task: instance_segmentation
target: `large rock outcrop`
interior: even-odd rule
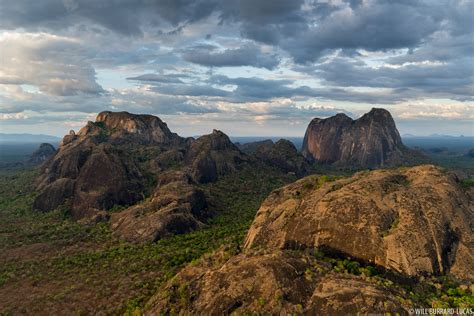
[[[36,184],[39,193],[34,202],[34,209],[48,211],[63,205],[69,208],[74,219],[79,219],[84,223],[110,219],[112,232],[120,238],[136,242],[154,241],[170,234],[184,233],[202,227],[207,216],[207,203],[203,191],[198,188],[197,184],[211,182],[228,173],[236,171],[248,158],[229,139],[224,133],[215,130],[212,134],[202,136],[195,140],[191,138],[185,139],[170,131],[165,123],[157,117],[149,115],[137,115],[124,112],[101,112],[95,122],[89,122],[77,134],[72,131],[64,137],[58,151],[44,166]],[[124,209],[120,212],[107,213],[111,209]]]
[[[403,163],[409,156],[409,151],[402,143],[401,138],[391,115],[387,110],[375,108],[355,121],[343,113],[324,119],[315,118],[310,123],[306,131],[303,143],[302,153],[308,160],[322,163],[333,164],[343,167],[356,168],[372,168],[392,166]]]
[[[220,176],[237,170],[239,165],[246,161],[247,157],[232,143],[227,135],[222,132],[214,129],[211,134],[202,136],[190,144],[189,148],[184,159],[194,180],[199,183],[206,183],[215,181]]]
[[[50,158],[55,154],[56,150],[53,145],[52,145],[48,143],[42,143],[37,150],[32,153],[28,161],[29,163],[34,164],[40,164],[46,161]]]
[[[207,202],[203,191],[193,186],[192,181],[185,173],[178,171],[171,171],[161,174],[158,178],[158,184],[151,198],[148,200],[131,207],[124,211],[111,214],[111,228],[115,235],[123,239],[134,242],[152,242],[172,234],[177,234],[189,232],[198,229],[204,225],[202,221],[208,216],[207,212]]]
[[[174,146],[185,145],[185,140],[170,131],[166,125],[159,118],[148,115],[136,115],[125,112],[102,112],[97,117],[96,122],[90,122],[76,134],[72,131],[64,137],[56,154],[43,167],[42,173],[37,180],[37,189],[39,193],[34,203],[34,208],[43,211],[51,210],[63,204],[68,203],[71,209],[71,213],[74,218],[81,218],[95,213],[100,210],[106,210],[116,205],[130,205],[142,199],[146,181],[143,171],[139,167],[140,157],[134,157],[131,151],[139,149],[144,145],[149,146],[162,150]]]
[[[310,170],[310,166],[304,157],[299,153],[294,145],[290,140],[281,139],[273,144],[265,143],[257,148],[254,154],[257,159],[269,165],[277,168],[284,172],[292,172],[299,176],[307,174]]]
[[[245,243],[246,248],[261,246],[283,249],[321,248],[336,254],[346,255],[410,276],[450,274],[460,280],[472,280],[474,268],[474,205],[468,196],[460,187],[455,177],[432,165],[425,165],[417,167],[393,170],[383,170],[358,173],[351,177],[323,183],[326,178],[310,176],[273,192],[262,205],[248,233]]]
[[[187,266],[171,280],[162,286],[147,305],[149,315],[174,314],[191,314],[221,315],[250,313],[274,315],[300,314],[305,315],[408,314],[412,306],[426,306],[427,302],[419,299],[419,292],[436,291],[441,285],[423,281],[422,276],[448,275],[468,284],[473,281],[474,259],[474,238],[472,234],[474,216],[474,203],[460,187],[455,176],[431,165],[419,167],[361,172],[347,178],[331,178],[324,176],[310,176],[275,191],[263,203],[247,235],[244,249],[226,249],[201,259],[199,263]]]
[[[123,143],[128,142],[132,142],[140,144],[159,144],[174,145],[181,144],[185,141],[175,133],[172,133],[164,122],[156,116],[141,114],[139,115],[126,112],[115,112],[105,111],[98,114],[95,124],[91,122],[79,132],[79,136],[85,135],[89,135],[98,131],[100,134],[104,133],[107,137],[107,141]]]

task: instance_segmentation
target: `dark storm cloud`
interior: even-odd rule
[[[48,28],[52,29],[71,26],[77,24],[87,24],[91,22],[125,35],[142,35],[142,27],[151,26],[160,26],[164,23],[176,26],[182,23],[192,23],[209,16],[217,7],[217,1],[209,0],[204,1],[184,0],[177,0],[173,1],[163,0],[152,1],[144,0],[117,0],[113,1],[95,0],[45,0],[39,1],[19,0],[15,1],[4,0],[0,1],[0,28],[13,29],[19,27],[30,29]]]
[[[472,84],[474,81],[474,75],[472,71],[473,62],[468,58],[462,59],[454,63],[450,63],[446,64],[427,61],[417,64],[395,65],[388,65],[375,68],[343,58],[338,58],[331,62],[317,67],[315,74],[323,78],[329,83],[333,85],[348,87],[364,87],[402,89],[418,89],[430,93],[443,93],[468,97],[472,96]]]
[[[353,9],[345,8],[334,11],[329,15],[320,18],[317,22],[317,26],[313,26],[296,38],[289,38],[280,45],[294,57],[296,62],[303,63],[317,60],[323,55],[335,49],[365,49],[369,51],[381,51],[391,49],[416,47],[428,36],[438,29],[441,19],[436,9],[429,12],[430,8],[414,2],[388,2],[374,3],[369,5],[359,6]]]
[[[241,32],[243,36],[261,42],[268,44],[278,44],[282,39],[297,36],[301,32],[307,29],[307,20],[304,13],[300,10],[303,4],[303,0],[286,1],[288,0],[275,0],[271,1],[261,0],[243,0],[232,2],[222,13],[222,19],[225,21],[236,21],[241,23]]]
[[[472,28],[472,4],[462,4],[458,1],[429,2],[419,1],[387,1],[383,0],[362,2],[354,0],[335,5],[324,1],[319,1],[255,0],[226,1],[222,0],[178,0],[174,1],[160,0],[155,1],[141,0],[102,1],[94,0],[52,0],[36,1],[20,0],[14,1],[0,0],[0,27],[8,29],[23,28],[35,30],[45,28],[54,31],[68,26],[96,24],[125,35],[140,35],[149,28],[152,34],[163,34],[161,29],[167,25],[176,26],[176,37],[183,26],[197,22],[214,14],[224,24],[233,25],[240,29],[241,36],[260,42],[279,46],[288,52],[299,64],[318,60],[322,56],[336,49],[350,50],[363,49],[371,51],[381,51],[400,48],[416,48],[442,27],[449,27],[453,34],[465,33],[467,29]],[[271,68],[277,64],[275,59],[259,56],[258,50],[243,47],[239,49],[228,49],[223,52],[197,52],[196,56],[185,54],[185,59],[203,65],[244,65],[244,56],[255,55],[249,59],[252,66]]]
[[[183,59],[190,62],[204,66],[213,67],[220,67],[227,66],[231,67],[246,66],[251,66],[259,68],[266,68],[270,70],[275,68],[279,63],[279,58],[275,55],[262,53],[258,46],[253,44],[245,44],[237,48],[226,49],[222,51],[217,50],[217,47],[211,46],[204,46],[191,47],[185,50],[183,54]]]
[[[287,117],[316,116],[326,109],[281,105],[286,102],[309,102],[311,98],[354,103],[390,104],[425,98],[473,100],[473,1],[363,0],[338,1],[298,0],[78,0],[0,0],[0,30],[13,31],[0,34],[0,50],[2,57],[0,64],[0,110],[6,113],[17,113],[23,111],[70,111],[97,112],[106,109],[172,115],[182,113],[193,114],[221,113],[223,119],[237,107],[240,114],[269,116],[269,120]],[[245,102],[278,103],[259,113]],[[196,65],[218,68],[208,72],[222,75],[212,76]],[[258,69],[228,69],[217,67],[236,67],[250,66]],[[232,103],[229,107],[219,108],[225,102]],[[303,78],[288,80],[280,80],[276,78]],[[328,114],[339,109],[328,109]],[[289,67],[298,73],[288,72]]]

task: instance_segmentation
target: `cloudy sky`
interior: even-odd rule
[[[166,121],[172,130],[186,136],[208,133],[215,127],[233,136],[301,136],[312,117],[326,117],[342,111],[355,118],[374,107],[384,107],[392,112],[401,133],[424,135],[435,133],[474,136],[474,21],[474,1],[360,0],[107,0],[0,0],[0,132],[19,132],[63,135],[69,130],[79,128],[101,111],[108,110],[156,114]]]

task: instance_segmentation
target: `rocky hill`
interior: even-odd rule
[[[130,205],[142,199],[145,188],[146,175],[143,168],[140,169],[138,155],[131,154],[143,148],[141,144],[151,146],[156,152],[161,152],[172,146],[184,146],[186,140],[170,132],[166,125],[159,118],[148,115],[136,115],[125,112],[101,112],[95,122],[89,122],[76,135],[73,131],[64,137],[56,154],[43,168],[42,174],[37,180],[37,189],[40,193],[33,204],[35,208],[42,211],[52,210],[61,205],[66,204],[70,206],[72,216],[77,219],[93,215],[99,211],[109,209],[116,205]]]
[[[285,139],[281,139],[273,144],[265,143],[258,147],[255,151],[254,155],[258,160],[262,161],[271,166],[273,166],[285,172],[294,172],[296,175],[301,176],[307,174],[310,169],[310,165],[306,160],[297,150],[293,143]]]
[[[224,175],[238,171],[244,165],[255,165],[264,164],[277,167],[284,173],[295,172],[301,175],[307,171],[308,165],[290,142],[281,141],[271,146],[269,151],[260,150],[257,156],[250,156],[241,152],[223,132],[215,130],[210,134],[196,138],[183,138],[170,131],[166,124],[157,117],[149,115],[138,115],[125,112],[103,112],[98,114],[95,122],[89,122],[77,134],[72,131],[64,137],[57,152],[42,168],[41,174],[36,181],[36,188],[39,193],[34,202],[34,208],[41,211],[47,211],[62,207],[69,209],[73,218],[86,222],[111,221],[111,227],[117,236],[133,241],[153,241],[169,234],[187,232],[203,226],[203,222],[208,215],[206,198],[197,185],[216,181]],[[111,216],[108,210],[122,209],[118,214],[115,210]]]
[[[37,150],[32,153],[28,161],[29,163],[34,164],[40,164],[44,162],[50,158],[55,154],[56,150],[53,145],[52,145],[48,143],[42,143]]]
[[[294,144],[290,141],[282,138],[275,143],[270,139],[258,141],[242,144],[236,143],[237,147],[243,152],[260,161],[270,166],[278,169],[284,172],[294,173],[299,176],[307,174],[311,169],[308,161],[297,150]]]
[[[415,153],[404,146],[391,114],[387,110],[374,108],[355,121],[343,113],[324,119],[315,118],[310,123],[306,131],[303,143],[302,153],[308,160],[342,167],[355,168],[375,168],[399,165],[410,159]]]
[[[208,217],[207,210],[207,203],[205,195],[203,191],[194,186],[190,177],[184,173],[179,171],[165,172],[158,176],[158,184],[150,199],[119,212],[110,214],[110,220],[111,228],[115,236],[129,241],[138,242],[152,242],[173,234],[177,234],[189,232],[204,226],[203,221]]]
[[[408,169],[359,172],[352,177],[333,181],[315,176],[305,178],[272,193],[262,205],[248,233],[244,247],[250,248],[261,245],[284,249],[322,248],[337,254],[347,255],[409,276],[434,275],[450,273],[461,279],[472,279],[474,266],[474,237],[470,231],[474,225],[474,206],[468,197],[456,182],[455,176],[447,174],[439,168],[427,165]]]
[[[436,287],[422,283],[425,278],[432,276],[452,277],[468,285],[473,281],[474,259],[474,238],[471,230],[474,225],[474,203],[457,182],[456,177],[431,164],[420,167],[361,172],[347,178],[332,178],[324,176],[310,176],[275,191],[263,203],[247,235],[244,249],[234,256],[222,252],[202,260],[200,264],[187,267],[163,287],[149,303],[151,315],[181,312],[192,314],[225,314],[251,312],[267,314],[306,314],[407,313],[409,308],[420,305],[414,284],[425,290]]]
[[[247,154],[254,154],[260,147],[264,146],[269,147],[273,146],[274,142],[270,139],[266,139],[266,140],[257,141],[246,143],[240,144],[242,143],[236,143],[235,145],[243,152]]]
[[[229,137],[222,132],[214,129],[211,134],[202,136],[190,144],[189,148],[186,153],[184,160],[190,169],[190,173],[195,181],[201,183],[213,182],[220,176],[235,171],[240,164],[247,160],[246,156],[230,141]]]

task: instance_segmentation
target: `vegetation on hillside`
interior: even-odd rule
[[[35,195],[32,184],[38,171],[3,172],[0,182],[0,314],[15,314],[20,311],[35,313],[47,310],[51,312],[90,313],[99,310],[109,313],[130,313],[144,304],[162,283],[170,278],[184,265],[225,244],[232,245],[240,244],[260,204],[270,191],[284,184],[295,180],[295,176],[283,174],[272,169],[263,167],[258,169],[246,169],[223,177],[218,182],[201,186],[210,196],[212,212],[216,214],[209,222],[206,228],[195,232],[170,237],[151,244],[136,244],[126,243],[112,238],[106,223],[91,225],[80,225],[68,217],[66,208],[47,213],[39,213],[30,209]],[[17,299],[21,294],[22,300]]]
[[[211,211],[216,215],[210,219],[205,229],[186,234],[169,237],[152,244],[137,244],[127,243],[113,238],[106,223],[83,225],[69,219],[67,208],[59,208],[53,212],[39,213],[32,210],[31,206],[35,196],[32,185],[38,170],[1,171],[0,184],[0,314],[5,315],[22,313],[37,314],[46,311],[51,314],[64,313],[89,314],[99,310],[112,314],[138,314],[150,297],[157,292],[158,287],[175,275],[182,267],[225,245],[230,249],[238,249],[261,203],[272,190],[297,179],[293,174],[285,174],[263,166],[259,168],[247,168],[223,177],[218,182],[200,186],[210,198]],[[418,306],[449,307],[473,306],[472,292],[446,277],[425,279],[417,284],[409,285],[397,284],[375,267],[364,265],[347,258],[336,258],[317,251],[314,256],[322,269],[335,273],[347,273],[357,275],[391,287],[403,288],[412,302]],[[306,188],[318,186],[335,177],[323,176],[304,183]],[[462,186],[472,186],[472,181],[463,181]]]

